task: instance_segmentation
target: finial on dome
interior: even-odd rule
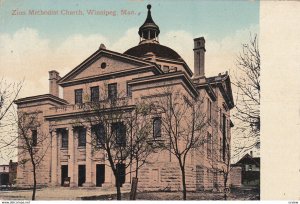
[[[152,6],[149,3],[147,6],[148,11],[146,19],[143,25],[139,28],[139,32],[138,32],[140,36],[140,43],[145,41],[150,42],[150,41],[153,42],[158,43],[158,36],[160,32],[159,28],[155,23],[152,18],[151,14],[151,10],[150,10]]]

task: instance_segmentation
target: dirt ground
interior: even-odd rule
[[[137,195],[136,199],[139,200],[181,200],[182,198],[182,192],[138,192]],[[259,200],[260,198],[259,191],[257,190],[247,190],[235,189],[230,192],[228,196],[228,200]],[[187,199],[190,200],[224,200],[224,194],[222,193],[210,192],[188,192],[187,195]],[[112,194],[113,195],[106,195],[91,197],[84,197],[81,199],[88,200],[114,200],[116,199],[116,195]],[[122,196],[122,200],[129,200],[129,193],[123,193]]]
[[[39,200],[116,200],[116,192],[115,188],[68,188],[60,187],[58,188],[45,188],[37,190],[36,199]],[[182,200],[182,192],[137,192],[137,200]],[[228,200],[259,200],[259,191],[252,189],[236,189],[231,191],[228,196]],[[32,190],[12,190],[10,191],[0,191],[0,200],[31,200]],[[187,192],[187,200],[224,200],[224,193],[208,192]],[[129,200],[129,189],[122,189],[122,200]]]
[[[76,188],[61,187],[57,187],[55,188],[47,188],[37,189],[36,196],[36,200],[81,200],[83,196],[84,197],[91,197],[98,196],[115,194],[116,192],[115,188],[114,187],[104,188],[90,188],[86,187]],[[32,190],[9,190],[11,191],[5,190],[7,191],[0,191],[0,200],[31,200],[32,192]],[[129,190],[123,189],[121,191],[125,193],[130,191]]]

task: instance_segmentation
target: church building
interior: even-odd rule
[[[191,96],[202,95],[207,115],[215,121],[216,125],[208,125],[204,136],[212,142],[205,144],[204,154],[190,156],[186,165],[186,181],[188,190],[210,190],[223,185],[223,177],[221,173],[211,166],[211,160],[221,163],[226,160],[226,151],[230,150],[230,139],[231,135],[230,129],[233,125],[230,119],[230,111],[234,106],[230,78],[227,72],[209,77],[205,76],[205,39],[201,37],[193,39],[194,47],[194,67],[189,67],[183,58],[176,51],[159,43],[160,29],[151,16],[151,5],[147,5],[148,11],[146,19],[138,31],[140,40],[138,45],[129,49],[122,54],[108,49],[102,43],[99,48],[80,64],[71,70],[65,76],[60,76],[58,69],[49,71],[49,93],[22,98],[15,101],[19,111],[28,113],[38,110],[39,117],[42,121],[39,127],[32,129],[32,137],[39,137],[39,132],[46,132],[49,136],[47,142],[50,144],[37,170],[37,182],[39,186],[63,186],[68,177],[71,187],[79,187],[83,186],[94,187],[115,186],[115,180],[111,169],[107,164],[106,153],[95,153],[90,143],[92,127],[77,127],[74,121],[79,115],[84,113],[83,108],[85,103],[96,102],[109,98],[114,98],[118,100],[119,93],[124,93],[129,106],[134,106],[139,99],[157,94],[157,90],[166,87],[171,87],[181,90]],[[162,190],[166,189],[181,190],[181,173],[177,161],[171,157],[167,159],[162,155],[153,163],[144,165],[139,172],[139,189],[152,190]],[[17,186],[29,186],[33,184],[32,165],[28,162],[18,166],[17,177]],[[135,173],[127,173],[122,182],[125,187],[130,185]],[[159,123],[153,121],[153,135],[157,134],[156,128],[160,128]],[[37,143],[35,148],[45,148],[45,145]],[[21,155],[17,160],[21,163],[22,159]],[[158,130],[163,138],[164,133]],[[128,168],[122,170],[128,172]],[[184,47],[185,42],[181,42]]]

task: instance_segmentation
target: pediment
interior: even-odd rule
[[[71,81],[75,80],[86,79],[92,77],[104,75],[117,73],[121,72],[128,71],[142,67],[156,66],[154,64],[141,59],[135,58],[125,55],[107,50],[102,49],[96,52],[66,75],[59,81],[60,84]]]

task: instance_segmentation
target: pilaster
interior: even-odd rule
[[[91,138],[92,134],[91,127],[87,127],[86,142],[86,175],[86,180],[83,186],[88,187],[96,185],[92,182],[92,152]]]
[[[58,185],[57,176],[57,158],[58,152],[57,154],[58,149],[57,140],[57,131],[55,130],[50,134],[52,135],[51,154],[51,184],[52,186],[56,186]]]
[[[110,187],[115,185],[115,181],[114,178],[115,178],[112,171],[110,166],[109,165],[109,161],[107,159],[106,153],[103,153],[104,155],[105,172],[105,180],[103,184],[101,185],[104,187]]]
[[[70,177],[70,187],[72,187],[77,186],[75,178],[75,153],[74,134],[74,130],[72,126],[71,126],[67,129],[69,129],[68,134],[69,132],[68,145],[68,177]]]

